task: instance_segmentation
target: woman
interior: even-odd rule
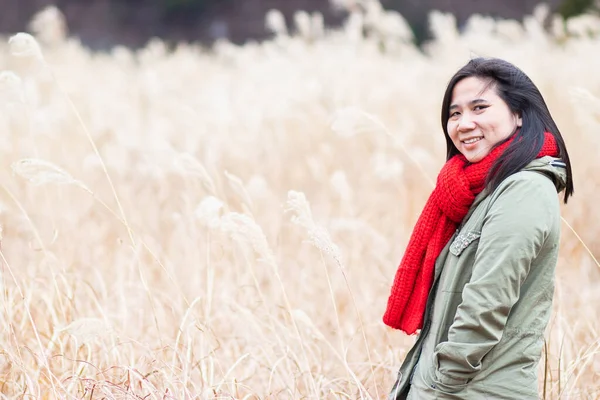
[[[565,143],[538,89],[522,71],[504,60],[477,58],[462,67],[450,80],[443,99],[441,120],[447,143],[447,160],[438,177],[436,186],[419,218],[395,277],[384,318],[385,324],[410,334],[420,331],[414,346],[406,356],[389,399],[538,399],[537,365],[541,357],[544,333],[551,311],[560,232],[560,213],[557,192],[564,190],[564,202],[573,194],[571,167]]]

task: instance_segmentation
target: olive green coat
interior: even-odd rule
[[[427,400],[434,399],[483,399],[528,400],[538,399],[538,367],[544,340],[544,333],[550,317],[561,225],[558,192],[564,189],[566,174],[563,163],[553,157],[543,157],[532,162],[523,170],[509,177],[491,194],[481,193],[476,199],[465,219],[436,261],[434,282],[428,298],[423,327],[413,347],[404,360],[389,399]]]

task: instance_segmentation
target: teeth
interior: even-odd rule
[[[476,142],[482,139],[482,137],[477,137],[479,138],[475,138],[464,141],[463,143],[467,144],[471,144]]]

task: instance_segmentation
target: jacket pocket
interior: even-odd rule
[[[468,386],[468,381],[462,380],[456,380],[452,378],[443,376],[440,374],[436,374],[434,379],[434,383],[432,387],[438,393],[447,394],[445,395],[454,394],[458,394],[462,392]]]
[[[425,373],[426,377],[426,382],[428,386],[434,393],[438,394],[453,395],[458,394],[464,390],[470,381],[470,379],[465,379],[455,378],[442,374],[438,369],[438,363],[435,351],[431,358],[431,362]],[[445,399],[447,397],[441,397]],[[458,398],[463,398],[459,396]]]
[[[481,233],[477,231],[471,231],[467,232],[458,234],[451,244],[449,250],[453,255],[458,256],[468,247],[471,243],[480,238]]]

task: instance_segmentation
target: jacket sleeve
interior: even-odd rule
[[[470,280],[464,287],[462,294],[462,301],[458,308],[453,322],[449,329],[448,340],[439,344],[435,349],[433,366],[438,384],[452,386],[466,383],[480,371],[482,358],[500,341],[511,308],[519,300],[520,288],[528,275],[531,263],[537,256],[550,232],[552,221],[556,219],[556,192],[550,181],[546,181],[544,177],[523,174],[536,174],[533,172],[521,172],[510,177],[497,189],[483,223],[480,239]]]

